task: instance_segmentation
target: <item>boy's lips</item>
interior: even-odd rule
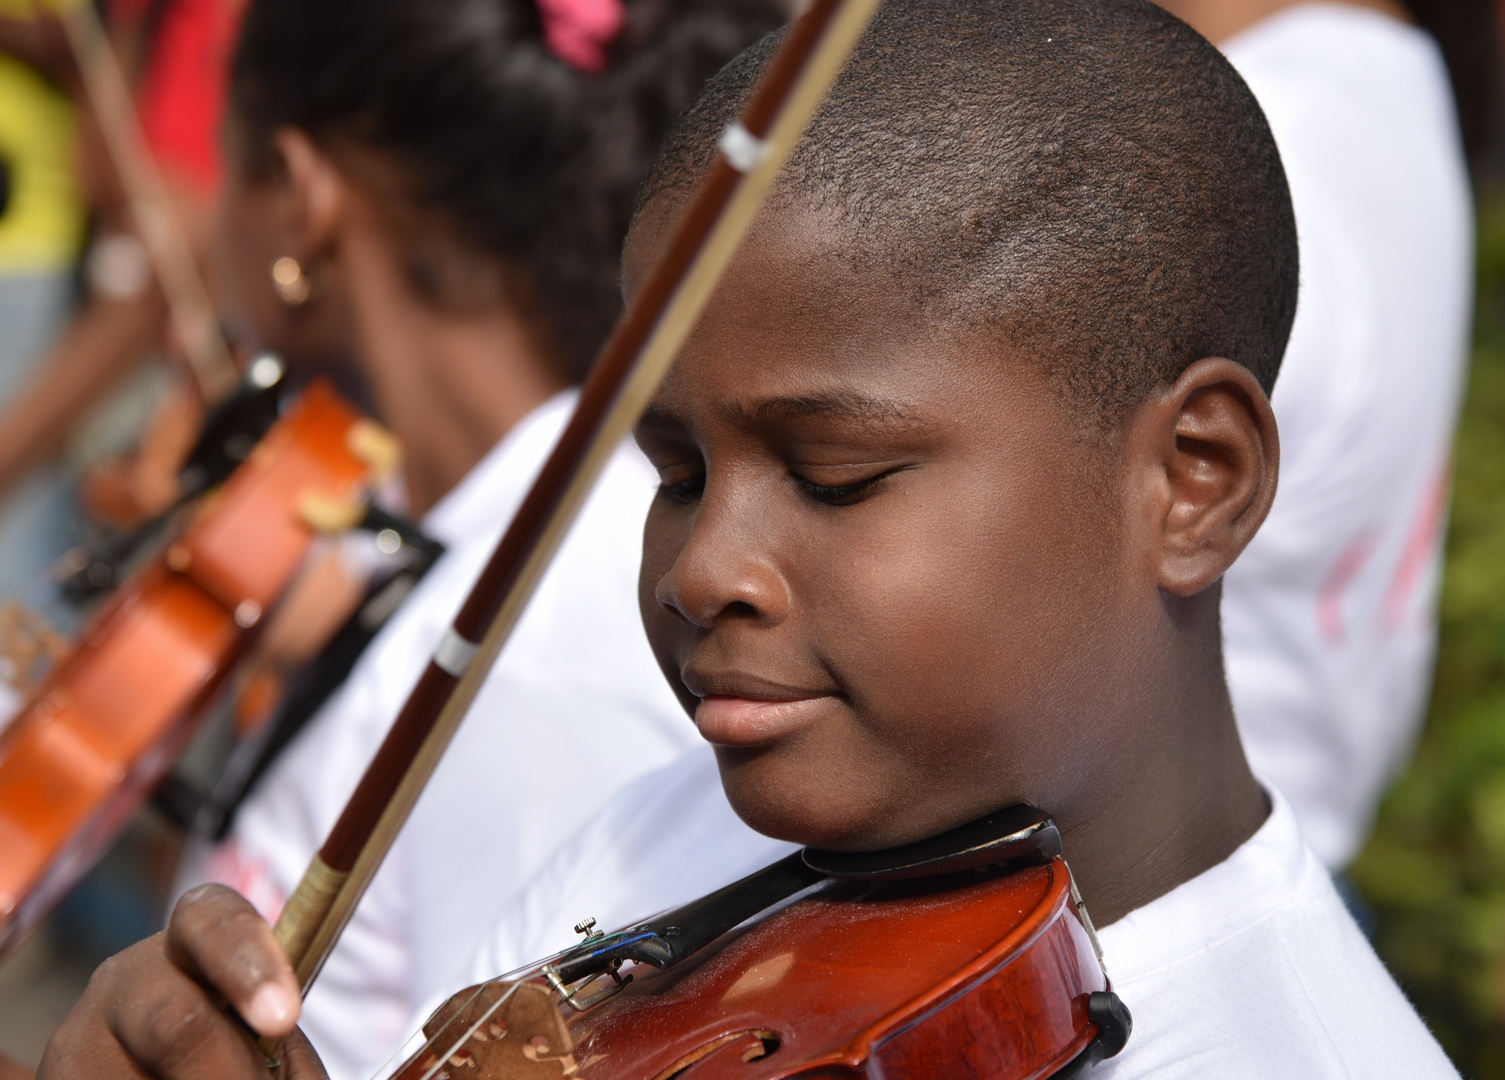
[[[796,688],[749,676],[721,677],[685,672],[686,686],[701,699],[695,713],[695,721],[703,738],[716,745],[751,746],[772,740],[812,723],[837,694],[833,690]]]
[[[733,746],[752,746],[780,737],[814,722],[820,708],[831,700],[831,695],[826,695],[787,700],[774,700],[708,695],[701,699],[695,714],[695,721],[703,738],[716,745]]]

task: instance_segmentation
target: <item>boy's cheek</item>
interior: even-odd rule
[[[682,546],[681,531],[655,500],[645,522],[638,588],[640,616],[651,646],[663,663],[662,649],[668,646],[667,636],[674,621],[657,598],[659,585],[671,568]]]

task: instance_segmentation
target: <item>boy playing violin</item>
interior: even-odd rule
[[[1275,492],[1279,445],[1268,399],[1295,310],[1297,239],[1280,161],[1257,104],[1223,57],[1178,21],[1138,0],[888,0],[795,156],[637,434],[663,481],[646,526],[641,600],[649,636],[665,674],[711,745],[730,806],[754,830],[795,843],[861,851],[909,843],[1018,802],[1048,810],[1102,937],[1108,973],[1137,1020],[1128,1048],[1100,1072],[1128,1076],[1454,1076],[1453,1070],[1346,914],[1277,792],[1261,789],[1240,748],[1222,671],[1217,582],[1262,522]],[[295,984],[265,925],[233,892],[208,886],[181,901],[166,932],[108,961],[48,1049],[42,1076],[254,1076],[263,1068],[253,1047],[217,1007],[221,995],[260,1033],[285,1033],[297,1020]],[[619,801],[574,847],[576,876],[636,903],[686,901],[757,842],[730,825],[710,852],[692,845],[722,804],[698,794],[686,800]],[[628,291],[640,279],[772,48],[764,42],[726,68],[683,122],[648,183],[625,254]],[[303,1043],[289,1052],[290,1075],[318,1075]],[[580,900],[542,880],[533,899]],[[609,853],[651,846],[635,870]],[[671,774],[659,790],[705,791]],[[652,875],[666,860],[684,869],[670,882]]]

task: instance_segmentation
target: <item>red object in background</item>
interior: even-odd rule
[[[180,181],[185,181],[206,200],[217,192],[223,170],[219,139],[228,84],[229,65],[243,7],[242,0],[118,0],[109,7],[113,21],[149,25],[151,36],[144,46],[144,67],[138,79],[137,108],[146,141],[163,172]]]

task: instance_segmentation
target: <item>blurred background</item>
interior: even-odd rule
[[[55,604],[60,582],[79,570],[65,558],[81,544],[126,532],[173,501],[156,488],[178,466],[195,394],[183,392],[186,352],[123,211],[131,196],[111,159],[108,116],[90,104],[64,40],[28,32],[29,0],[0,0],[0,402],[12,403],[44,366],[64,374],[36,393],[28,427],[0,431],[0,594],[43,609],[61,632],[74,630],[86,606]],[[1456,442],[1435,686],[1417,752],[1384,800],[1377,827],[1348,873],[1373,915],[1375,946],[1465,1075],[1505,1078],[1505,146],[1499,137],[1474,172],[1478,219],[1477,300],[1467,395]],[[185,812],[174,795],[212,780],[239,717],[230,709],[206,727],[162,796],[139,813],[112,848],[29,940],[0,964],[0,1053],[31,1065],[101,959],[158,929],[182,842]],[[140,111],[141,135],[154,156],[189,248],[201,261],[218,174],[218,122],[233,0],[121,0],[111,6],[110,34]],[[25,662],[53,648],[16,606],[0,607],[0,682],[26,691]]]
[[[1375,946],[1465,1076],[1505,1077],[1505,161],[1495,157],[1478,184],[1478,267],[1475,330],[1467,394],[1456,441],[1453,492],[1440,611],[1440,637],[1436,676],[1427,722],[1414,760],[1387,794],[1375,832],[1349,872],[1376,914]]]

